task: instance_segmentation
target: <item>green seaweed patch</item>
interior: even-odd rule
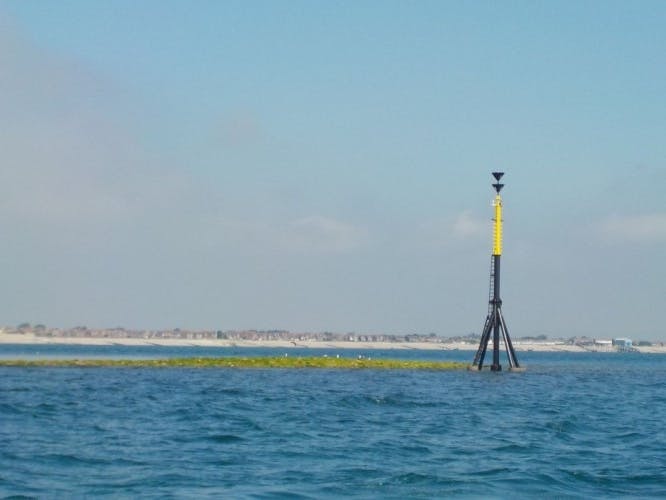
[[[384,369],[423,370],[458,370],[466,368],[467,364],[458,362],[358,358],[318,357],[239,357],[205,358],[138,359],[81,359],[47,360],[0,360],[0,367],[50,367],[117,368],[267,368],[290,369],[310,368],[329,369],[373,369],[380,370]]]

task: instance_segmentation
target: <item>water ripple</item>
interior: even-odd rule
[[[451,497],[504,498],[509,496],[574,498],[597,497],[666,497],[666,436],[663,432],[663,417],[666,413],[666,357],[607,357],[528,354],[532,366],[526,374],[444,372],[293,370],[14,369],[0,368],[0,497],[32,498],[53,497],[108,497],[311,498],[418,498]]]

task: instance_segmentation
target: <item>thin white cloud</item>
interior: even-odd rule
[[[489,225],[486,220],[482,220],[474,216],[469,210],[465,210],[457,215],[454,220],[452,226],[453,234],[462,239],[476,238],[483,235],[487,234]]]
[[[666,241],[666,213],[652,213],[654,214],[630,215],[620,216],[616,215],[610,216],[601,222],[599,226],[599,231],[606,239],[617,242],[638,243],[645,243],[661,241]]]
[[[216,234],[209,243],[213,245],[219,245],[237,248],[249,248],[298,254],[339,254],[352,252],[368,243],[368,232],[364,229],[339,220],[318,215],[314,215],[290,221],[274,221],[270,223],[266,221],[250,218],[223,216],[218,218]]]
[[[350,224],[331,218],[315,215],[292,221],[285,229],[282,236],[282,242],[287,249],[294,251],[305,252],[344,253],[352,251],[363,245],[367,240],[367,233],[362,229]]]
[[[489,235],[490,227],[488,220],[479,218],[470,210],[464,210],[441,217],[426,219],[420,222],[415,229],[413,237],[409,238],[417,247],[441,249],[447,247],[456,247],[470,243],[474,244]]]

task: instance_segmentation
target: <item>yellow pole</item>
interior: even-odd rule
[[[500,196],[498,192],[495,198],[493,205],[495,209],[494,225],[493,230],[493,255],[501,256],[502,252],[502,201]]]

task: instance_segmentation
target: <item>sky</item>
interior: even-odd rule
[[[503,311],[512,336],[666,338],[663,315],[666,292],[666,92],[666,2],[654,2],[242,1],[4,1],[0,5],[0,277],[0,324],[41,323],[51,326],[220,329],[275,329],[393,334],[430,333],[451,337],[481,330],[487,309],[492,221],[492,171],[504,171]]]

